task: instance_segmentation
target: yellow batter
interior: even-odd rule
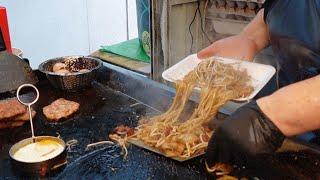
[[[63,146],[57,142],[53,140],[42,140],[41,141],[29,144],[19,149],[13,156],[13,158],[19,161],[32,163],[33,162],[39,162],[47,160],[57,156],[58,155],[64,150]]]

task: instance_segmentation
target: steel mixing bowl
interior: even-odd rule
[[[98,70],[102,67],[102,61],[96,58],[91,57],[75,56],[66,56],[64,57],[60,57],[52,59],[50,59],[40,64],[38,69],[47,76],[48,79],[53,86],[59,89],[69,91],[74,91],[82,89],[91,85],[91,82],[95,80],[97,75]],[[83,60],[84,68],[89,70],[88,71],[82,72],[74,72],[65,74],[61,74],[53,72],[53,65],[59,62],[63,62],[68,58],[77,58],[81,59],[82,62]]]

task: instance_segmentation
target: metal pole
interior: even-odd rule
[[[129,40],[129,28],[128,15],[128,0],[126,0],[126,28],[127,36],[127,40]]]

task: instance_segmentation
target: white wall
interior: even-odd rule
[[[29,58],[33,68],[37,68],[40,63],[47,59],[60,56],[73,55],[86,55],[98,49],[102,45],[108,45],[120,42],[125,41],[127,37],[126,24],[126,15],[125,0],[0,0],[0,4],[7,8],[12,46],[22,49],[25,57]],[[133,38],[137,37],[137,29],[135,0],[129,0],[129,37]]]

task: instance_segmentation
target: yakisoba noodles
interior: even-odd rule
[[[248,84],[251,80],[250,77],[245,70],[239,70],[230,64],[224,64],[213,59],[206,59],[199,64],[196,69],[187,74],[183,79],[176,82],[176,95],[170,108],[163,114],[146,119],[140,120],[141,124],[136,129],[135,134],[129,138],[135,138],[171,157],[187,158],[203,152],[207,147],[209,139],[213,132],[205,126],[217,113],[219,108],[229,100],[248,96],[254,89]],[[180,118],[183,111],[192,91],[196,86],[201,88],[199,105],[194,110],[190,117],[186,121]]]

